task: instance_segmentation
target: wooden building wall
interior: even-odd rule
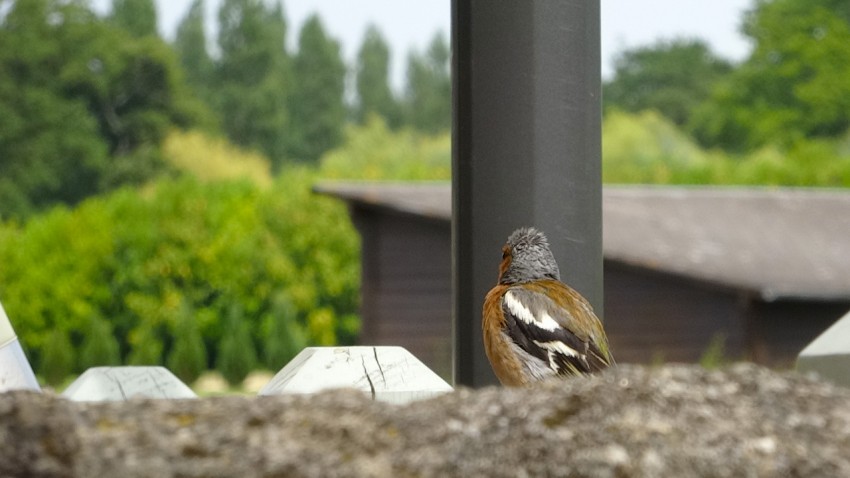
[[[361,234],[361,257],[362,261],[361,306],[362,327],[360,343],[368,345],[400,345],[404,347],[443,378],[451,383],[452,376],[451,271],[451,238],[450,223],[368,208],[356,207],[351,211],[355,226]]]
[[[740,320],[740,300],[733,291],[703,286],[691,280],[607,260],[604,263],[604,323],[615,358],[620,363],[650,363],[655,361],[674,362],[697,362],[707,349],[713,338],[720,334],[725,338],[725,350],[730,357],[742,356],[743,331]]]
[[[801,349],[850,309],[850,302],[782,301],[766,303],[745,292],[610,260],[604,260],[604,322],[615,357],[619,363],[698,362],[716,336],[724,337],[725,357],[732,360],[749,360],[776,367],[790,367]],[[351,214],[362,240],[362,327],[360,343],[370,345],[402,345],[447,381],[452,379],[451,268],[451,231],[450,222],[356,204],[351,206]]]
[[[750,349],[752,353],[751,360],[774,367],[785,368],[792,367],[799,352],[813,340],[850,310],[850,301],[820,302],[797,300],[781,300],[773,302],[756,301],[750,304],[747,311],[747,320],[751,328]]]

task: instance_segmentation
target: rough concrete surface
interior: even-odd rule
[[[147,477],[199,477],[470,476],[515,477],[526,476],[623,477],[639,476],[784,477],[850,476],[850,391],[792,373],[778,373],[746,363],[718,371],[707,371],[693,366],[673,365],[656,368],[620,366],[599,376],[544,384],[528,389],[460,390],[440,397],[403,406],[374,402],[358,391],[330,391],[311,396],[225,397],[190,400],[154,400],[107,403],[73,403],[52,395],[14,391],[0,396],[0,476]]]

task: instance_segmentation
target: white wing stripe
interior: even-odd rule
[[[510,290],[504,296],[506,305],[511,313],[517,318],[524,322],[548,331],[553,331],[562,327],[548,314],[544,311],[541,317],[537,318],[526,306],[516,299]]]
[[[542,342],[536,340],[532,341],[539,347],[551,351],[558,352],[564,355],[571,357],[579,357],[580,355],[577,351],[560,341],[554,341]]]

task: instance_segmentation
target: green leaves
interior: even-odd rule
[[[850,135],[841,140],[815,139],[797,140],[788,146],[767,145],[746,154],[731,155],[718,150],[704,150],[668,120],[656,112],[648,111],[635,115],[612,110],[606,116],[603,126],[603,180],[607,183],[686,184],[808,186],[850,187],[850,150],[847,146]]]
[[[405,101],[405,112],[408,124],[417,129],[426,133],[434,134],[451,130],[451,93],[450,54],[449,46],[442,32],[435,35],[428,48],[424,54],[414,52],[409,56],[407,73],[408,79],[407,91]]]
[[[323,178],[376,180],[383,179],[406,180],[448,180],[451,176],[451,141],[448,132],[433,137],[407,128],[391,132],[381,117],[372,115],[363,126],[349,126],[346,131],[346,141],[338,148],[326,154],[322,159],[319,172]]]
[[[345,66],[341,58],[339,44],[327,35],[318,16],[312,15],[302,27],[299,38],[298,51],[293,61],[294,77],[294,87],[289,102],[292,119],[289,132],[291,139],[291,158],[316,163],[323,153],[341,144],[346,115],[346,110],[343,100],[345,72]]]
[[[710,100],[701,107],[694,117],[691,128],[702,143],[720,146],[730,150],[745,151],[773,143],[786,148],[805,138],[823,138],[840,136],[850,128],[850,57],[850,20],[846,3],[832,0],[776,0],[758,2],[754,10],[748,14],[743,29],[755,45],[752,55],[731,74],[714,92]]]
[[[288,148],[287,132],[290,125],[290,114],[287,108],[287,99],[292,92],[290,59],[286,51],[286,23],[279,3],[275,8],[267,7],[261,0],[224,0],[218,13],[219,23],[218,45],[221,51],[220,59],[214,65],[213,74],[202,87],[210,91],[210,101],[221,119],[222,126],[229,139],[237,145],[262,151],[271,161],[276,171],[286,161]]]
[[[187,94],[173,51],[157,37],[150,35],[138,38],[93,14],[85,2],[61,2],[53,0],[14,1],[6,16],[0,18],[0,85],[0,217],[23,217],[57,203],[74,204],[86,197],[128,183],[142,183],[161,171],[162,166],[158,153],[159,144],[173,125],[188,126],[201,122],[204,107]],[[128,1],[124,4],[137,3],[142,0]]]
[[[356,107],[355,116],[358,123],[365,123],[371,115],[377,115],[383,117],[389,126],[397,128],[402,122],[400,106],[390,87],[389,74],[390,48],[376,26],[370,26],[365,33],[363,42],[358,53],[356,72],[356,86],[358,102]]]
[[[707,98],[716,82],[730,72],[732,68],[729,63],[714,55],[706,44],[697,40],[675,40],[624,51],[615,60],[615,77],[603,85],[603,99],[606,109],[615,108],[631,112],[638,112],[648,109],[655,109],[679,126],[687,123],[694,108]]]
[[[103,197],[87,200],[73,210],[58,209],[22,224],[0,223],[0,297],[23,343],[28,345],[36,372],[47,377],[57,362],[69,362],[65,371],[81,372],[88,365],[120,362],[151,365],[165,361],[180,377],[191,379],[213,363],[230,370],[225,376],[236,377],[262,357],[278,360],[295,354],[306,343],[334,344],[343,339],[350,343],[356,330],[349,318],[357,316],[359,276],[357,238],[342,204],[309,192],[316,176],[307,169],[286,170],[270,188],[262,189],[247,182],[198,182],[190,178],[160,181],[144,190],[122,189]],[[70,358],[56,345],[66,339],[81,355]],[[277,334],[284,350],[266,351],[270,333]],[[245,366],[236,352],[255,356]]]

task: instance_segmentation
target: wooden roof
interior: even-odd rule
[[[794,298],[845,300],[850,297],[850,190],[794,188],[626,186],[604,186],[603,191],[603,249],[606,260],[613,260],[757,293],[767,300]],[[449,183],[411,183],[329,182],[316,185],[315,191],[362,205],[448,221],[451,217],[451,192]]]

